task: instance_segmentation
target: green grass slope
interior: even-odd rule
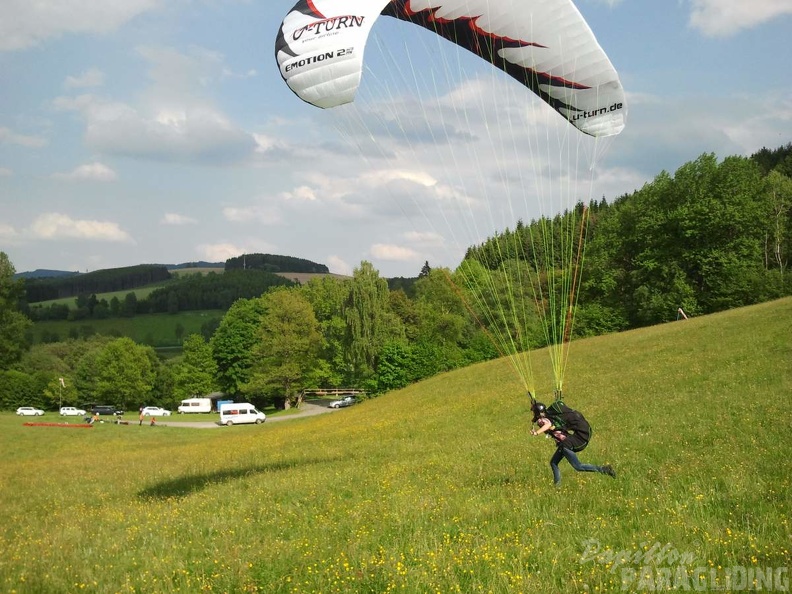
[[[790,519],[792,351],[792,298],[748,308],[574,343],[567,383],[567,402],[585,412],[595,429],[594,441],[580,456],[586,462],[614,464],[619,477],[576,473],[564,462],[562,487],[553,487],[548,461],[554,449],[549,440],[528,435],[529,405],[506,361],[498,361],[463,369],[340,411],[309,418],[258,426],[208,429],[105,424],[89,429],[23,427],[20,417],[0,417],[0,442],[5,453],[0,464],[0,590],[7,592],[410,592],[638,592],[672,588],[704,591],[782,586],[790,560]],[[534,357],[538,377],[550,377],[543,352]]]
[[[100,301],[103,299],[109,302],[115,297],[123,303],[127,294],[134,293],[137,299],[140,300],[147,298],[154,290],[167,286],[171,281],[162,281],[139,287],[119,291],[100,293],[95,293],[96,298]],[[76,296],[70,296],[56,299],[32,303],[32,307],[48,307],[53,304],[66,305],[71,309],[76,309]]]

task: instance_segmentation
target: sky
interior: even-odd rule
[[[377,20],[367,46],[358,101],[336,109],[321,110],[300,101],[282,81],[274,56],[275,35],[293,0],[0,0],[0,246],[19,273],[41,268],[84,272],[146,263],[219,262],[244,253],[283,254],[326,264],[332,273],[349,274],[365,259],[385,277],[417,276],[423,265],[456,267],[466,247],[510,225],[553,211],[556,197],[612,200],[642,187],[662,171],[672,172],[704,153],[743,155],[792,143],[792,0],[577,0],[578,7],[620,75],[627,96],[629,117],[621,135],[582,149],[583,159],[569,156],[565,122],[528,91],[472,55],[437,40],[415,26],[384,17]],[[454,218],[464,205],[468,223]]]

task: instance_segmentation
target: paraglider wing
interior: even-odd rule
[[[618,75],[587,24],[571,0],[333,0],[300,0],[283,21],[276,43],[276,55],[282,76],[293,91],[305,101],[326,108],[352,101],[360,81],[364,46],[368,35],[379,13],[420,25],[485,59],[531,89],[578,129],[593,136],[617,135],[623,128],[626,115],[626,101]]]
[[[413,22],[433,31],[490,62],[531,89],[578,129],[593,136],[608,136],[617,134],[623,129],[626,112],[626,101],[618,75],[587,24],[571,0],[394,0],[383,10],[384,14]]]
[[[351,102],[360,83],[363,56],[366,40],[375,20],[389,0],[300,0],[286,16],[278,32],[275,51],[281,74],[293,92],[305,101],[322,108],[329,108]]]

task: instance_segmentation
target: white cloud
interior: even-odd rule
[[[377,171],[364,175],[363,179],[371,186],[377,186],[386,184],[393,181],[404,181],[426,187],[431,187],[437,185],[437,180],[426,172],[420,171],[409,171],[396,169],[384,170]]]
[[[53,101],[54,109],[65,111],[76,111],[82,115],[86,123],[85,140],[90,148],[107,154],[136,157],[154,160],[200,162],[218,165],[241,160],[251,155],[256,146],[254,139],[247,133],[233,126],[222,114],[208,107],[185,107],[180,110],[162,109],[145,113],[127,104],[105,100],[92,95],[83,95],[76,97],[59,97]]]
[[[407,240],[414,244],[428,247],[437,246],[442,246],[444,242],[443,236],[436,232],[430,232],[408,231],[404,235]]]
[[[307,201],[312,202],[317,200],[317,195],[314,189],[308,186],[303,185],[298,187],[291,191],[281,193],[280,197],[286,200]]]
[[[96,68],[92,68],[76,76],[68,76],[64,82],[64,87],[68,89],[78,88],[101,87],[104,83],[104,73],[100,70]]]
[[[349,276],[353,275],[353,267],[342,258],[336,255],[329,255],[326,259],[326,264],[331,272],[337,274]]]
[[[716,97],[706,96],[671,97],[661,102],[644,101],[629,126],[613,145],[609,153],[616,153],[622,170],[601,178],[606,182],[613,182],[599,189],[595,196],[605,193],[609,198],[637,188],[638,171],[642,172],[647,181],[664,170],[672,171],[687,161],[695,159],[703,153],[711,153],[716,146],[719,157],[730,155],[750,155],[765,146],[774,148],[782,145],[792,137],[792,99],[786,91],[777,92],[728,94]],[[615,175],[622,176],[622,182],[628,184],[620,187]],[[644,143],[648,137],[652,143]]]
[[[103,0],[99,2],[92,0],[3,0],[2,15],[0,22],[0,51],[13,51],[29,48],[66,34],[105,34],[113,31],[139,15],[158,8],[162,4],[162,0]]]
[[[68,215],[54,212],[40,215],[32,224],[29,231],[34,238],[48,240],[73,239],[81,239],[108,242],[134,242],[127,232],[120,228],[119,224],[108,221],[80,220],[72,218]]]
[[[414,261],[422,258],[415,250],[406,247],[390,244],[378,244],[371,245],[370,252],[373,257],[380,260],[397,261]]]
[[[33,136],[18,134],[6,127],[0,127],[0,144],[4,143],[22,146],[29,148],[39,148],[47,145],[48,141],[44,138]]]
[[[253,137],[257,145],[255,149],[257,153],[265,153],[273,149],[276,145],[276,141],[269,137],[262,134],[255,134],[254,132]]]
[[[264,204],[257,204],[243,207],[225,207],[222,212],[225,219],[231,222],[238,223],[257,223],[269,225],[275,225],[281,223],[283,219],[281,214],[278,209],[270,205]]]
[[[99,112],[99,110],[108,110],[109,102],[106,102],[91,94],[84,94],[72,97],[65,96],[57,97],[52,101],[52,107],[57,111],[67,111],[84,112],[84,116],[92,113]]]
[[[225,261],[230,258],[236,257],[246,252],[245,248],[229,243],[218,243],[214,244],[202,244],[196,247],[197,252],[205,261],[216,262]]]
[[[53,174],[53,178],[69,181],[102,181],[100,182],[114,181],[118,178],[115,171],[102,163],[94,162],[95,163],[85,164],[80,166],[68,173],[59,173]]]
[[[136,53],[148,63],[147,75],[152,84],[147,93],[160,101],[177,99],[178,103],[186,102],[197,93],[208,86],[212,82],[223,78],[223,54],[193,45],[188,52],[179,51],[171,47],[161,46],[139,46]]]
[[[0,177],[11,177],[13,174],[13,170],[9,168],[4,167],[0,167]]]
[[[89,122],[86,133],[86,143],[98,150],[109,153],[155,159],[165,159],[208,162],[219,164],[241,160],[255,149],[255,143],[249,135],[233,126],[218,113],[203,109],[187,111],[182,121],[158,122],[135,112],[129,112],[126,117],[111,120]]]
[[[717,37],[725,37],[734,34],[743,29],[748,29],[786,15],[792,15],[792,2],[788,0],[691,0],[692,8],[690,19],[690,25],[708,36]]]
[[[781,97],[770,96],[757,99],[752,96],[747,96],[741,102],[749,108],[744,111],[743,118],[732,118],[722,123],[722,128],[727,137],[737,146],[741,149],[742,154],[751,154],[766,146],[767,139],[776,136],[778,140],[778,146],[782,146],[792,131],[792,96]]]
[[[606,196],[611,203],[618,196],[626,191],[633,191],[639,189],[648,181],[645,174],[637,170],[624,167],[615,167],[613,168],[598,168],[596,171],[596,181],[600,194],[591,196],[592,199],[598,199],[602,196]]]
[[[134,102],[124,102],[92,94],[58,97],[51,103],[56,110],[77,112],[85,122],[85,142],[91,149],[107,154],[134,157],[159,161],[196,162],[217,165],[247,161],[264,148],[259,142],[267,143],[264,138],[258,139],[235,125],[214,103],[214,93],[211,87],[223,78],[224,58],[221,54],[195,46],[184,52],[161,46],[142,46],[137,48],[137,54],[147,65],[148,85]],[[98,73],[90,71],[72,82],[72,87],[77,87],[99,79]]]
[[[160,224],[165,225],[181,226],[184,225],[196,224],[198,222],[194,218],[176,213],[166,213],[163,217],[160,222]]]
[[[17,236],[17,232],[12,226],[5,223],[0,222],[0,239],[3,239],[5,241],[9,241],[15,239]]]

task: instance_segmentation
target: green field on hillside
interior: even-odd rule
[[[99,301],[104,299],[109,303],[115,296],[119,301],[123,302],[127,294],[134,293],[137,299],[140,300],[147,298],[152,291],[167,285],[169,281],[162,281],[164,282],[155,283],[141,287],[119,291],[102,293],[97,293],[96,296]],[[72,296],[51,300],[34,303],[30,307],[48,307],[53,304],[66,305],[72,309],[76,309],[76,297]]]
[[[170,281],[163,281],[131,289],[111,292],[97,293],[96,296],[99,301],[103,299],[109,303],[115,296],[122,303],[129,293],[134,293],[137,299],[141,300],[146,298],[155,290],[162,287],[167,286]],[[170,270],[171,274],[174,278],[178,277],[182,277],[193,274],[207,274],[211,273],[222,274],[225,270],[222,268],[189,268]],[[73,309],[76,308],[76,297],[72,296],[63,298],[38,302],[32,305],[37,306],[48,307],[53,304],[66,305]]]
[[[200,334],[202,325],[214,319],[221,319],[225,312],[218,310],[183,311],[173,314],[143,314],[130,318],[112,318],[101,320],[63,321],[65,320],[35,322],[30,332],[34,343],[41,343],[47,336],[51,342],[54,335],[62,340],[72,337],[84,337],[95,334],[114,336],[126,336],[139,343],[157,347],[178,347],[184,338],[193,333]]]
[[[458,370],[331,414],[256,426],[210,429],[105,424],[86,429],[23,426],[23,419],[6,413],[0,417],[0,510],[0,592],[116,592],[435,593],[571,593],[780,589],[788,587],[791,543],[792,421],[792,298],[742,309],[574,343],[565,386],[567,403],[583,411],[594,428],[593,442],[580,456],[583,462],[614,464],[618,477],[575,472],[563,461],[561,487],[554,488],[548,462],[555,448],[548,439],[529,436],[529,403],[506,361],[495,361]],[[552,384],[547,356],[541,350],[533,356],[537,376]]]
[[[226,271],[223,267],[195,267],[191,268],[170,269],[171,274],[174,276],[185,276],[193,274],[201,274],[203,275],[211,273],[222,274]]]

